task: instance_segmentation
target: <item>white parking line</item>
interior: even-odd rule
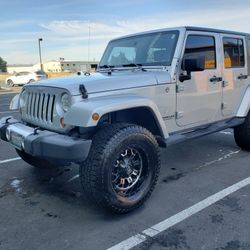
[[[193,215],[199,212],[229,195],[241,189],[250,184],[250,177],[249,177],[229,187],[224,189],[219,192],[214,194],[190,207],[176,214],[145,230],[138,234],[127,239],[108,249],[109,250],[127,250],[132,248],[147,240],[147,237],[153,237],[160,233],[181,222]]]
[[[17,158],[13,158],[0,161],[0,164],[6,163],[19,160],[22,158],[19,157],[15,157]]]
[[[237,154],[242,150],[238,150],[236,151],[231,151],[227,154],[226,154],[219,158],[215,160],[208,162],[207,162],[200,166],[195,169],[198,170],[204,167],[206,167],[218,162],[222,161],[223,160],[231,157],[232,155]]]

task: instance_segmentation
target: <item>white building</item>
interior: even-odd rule
[[[34,71],[33,69],[33,65],[21,65],[15,64],[17,65],[7,65],[7,72],[11,74],[15,73],[24,72],[30,72]]]

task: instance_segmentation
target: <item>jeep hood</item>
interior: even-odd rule
[[[156,72],[149,71],[147,72],[137,71],[120,71],[116,72],[112,72],[112,74],[104,73],[94,73],[88,76],[76,76],[70,77],[56,78],[45,80],[30,84],[27,86],[51,87],[64,88],[70,91],[72,95],[79,95],[79,85],[83,83],[88,93],[89,94],[101,92],[131,88],[137,87],[141,87],[153,85],[164,83],[169,83],[171,79],[169,74],[165,70],[165,72],[154,71]]]

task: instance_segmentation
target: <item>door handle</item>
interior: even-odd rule
[[[222,81],[222,77],[218,77],[214,76],[208,80],[210,80],[210,82],[218,82]]]
[[[241,74],[236,78],[242,80],[243,79],[247,79],[248,77],[248,75],[245,75]]]

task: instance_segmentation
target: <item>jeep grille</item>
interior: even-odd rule
[[[65,114],[60,106],[60,100],[62,93],[67,91],[63,89],[48,87],[32,86],[25,86],[25,90],[27,94],[26,104],[22,108],[21,113],[22,119],[32,125],[43,128],[59,132],[66,132],[69,128],[60,128],[60,119]]]
[[[53,117],[55,105],[55,95],[52,95],[48,93],[43,93],[27,92],[27,94],[26,115],[31,119],[35,119],[41,122],[52,123],[53,123]]]

